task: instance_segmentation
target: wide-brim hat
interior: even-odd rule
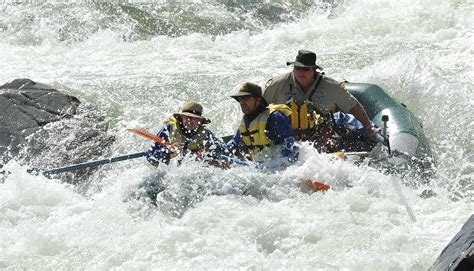
[[[317,57],[315,53],[307,50],[299,50],[297,55],[295,61],[289,62],[287,62],[287,66],[292,65],[296,66],[297,67],[314,67],[317,69],[322,70],[322,67],[318,66],[316,63]]]
[[[202,116],[203,110],[203,109],[202,105],[198,103],[193,101],[189,101],[184,104],[181,112],[173,114],[174,117],[185,116],[202,119],[202,124],[206,124],[211,122],[210,120]]]
[[[261,98],[266,104],[266,101],[262,94],[262,89],[259,85],[252,83],[246,82],[248,83],[243,83],[240,87],[238,92],[235,94],[230,96],[233,98],[237,100],[238,102],[239,97],[248,96],[252,96]]]

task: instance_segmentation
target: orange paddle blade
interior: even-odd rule
[[[327,191],[331,188],[330,185],[326,184],[323,183],[318,181],[314,181],[310,179],[308,179],[304,181],[310,189],[314,191]]]
[[[128,131],[138,135],[152,140],[161,144],[170,146],[174,146],[175,145],[170,142],[166,141],[160,137],[146,131],[138,129],[128,129]]]

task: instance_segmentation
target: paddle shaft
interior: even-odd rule
[[[49,170],[43,171],[42,174],[46,176],[51,174],[55,174],[72,171],[88,168],[92,167],[96,167],[102,165],[121,161],[133,159],[141,157],[146,156],[146,152],[140,152],[138,153],[130,154],[106,159],[89,162],[73,165],[65,167],[57,168]]]

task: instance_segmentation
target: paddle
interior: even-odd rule
[[[56,174],[83,169],[91,167],[95,167],[106,164],[127,160],[133,159],[146,156],[146,152],[138,152],[140,153],[135,153],[106,159],[89,162],[72,165],[69,166],[56,168],[44,171],[41,173],[45,176],[48,176],[52,174]],[[151,139],[164,145],[174,147],[175,145],[171,143],[166,141],[161,138],[150,133],[142,130],[136,129],[129,129],[129,131],[138,135]]]
[[[56,168],[44,171],[41,173],[45,176],[48,176],[52,174],[56,174],[66,172],[78,170],[87,168],[92,167],[96,167],[105,164],[107,164],[121,161],[133,159],[141,157],[146,156],[146,152],[140,152],[138,153],[130,154],[106,159],[89,162],[73,165],[64,167]]]
[[[106,159],[89,162],[72,165],[69,166],[56,168],[44,171],[41,173],[45,176],[48,176],[52,174],[55,174],[72,171],[83,169],[91,167],[95,167],[106,164],[127,160],[133,159],[146,156],[146,152],[138,152],[140,153],[135,153]],[[174,146],[174,145],[148,132],[136,129],[129,129],[130,132],[149,138],[164,145],[170,146]]]

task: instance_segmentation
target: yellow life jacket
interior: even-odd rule
[[[175,117],[172,117],[165,119],[164,124],[170,124],[169,133],[170,142],[181,146],[187,143],[187,149],[194,153],[200,151],[204,151],[204,141],[209,137],[209,132],[204,126],[200,126],[191,138],[187,138],[184,133],[179,124],[178,125],[178,121]],[[176,157],[175,153],[172,157]]]
[[[300,107],[292,98],[289,102],[289,106],[291,109],[292,113],[290,118],[291,122],[291,126],[293,130],[300,130],[313,129],[317,125],[324,123],[324,118],[315,111],[310,101],[304,101]]]
[[[304,134],[309,135],[313,134],[315,126],[321,125],[325,120],[322,116],[317,113],[311,100],[316,90],[324,77],[324,73],[321,73],[316,80],[317,80],[309,95],[309,98],[301,104],[296,103],[294,98],[292,94],[293,92],[293,86],[294,85],[290,84],[290,99],[285,103],[291,108],[292,112],[290,120],[291,120],[291,126],[297,136]]]
[[[265,133],[267,122],[270,115],[275,111],[279,111],[285,115],[289,117],[292,113],[291,109],[287,105],[281,104],[270,104],[266,109],[266,110],[259,114],[254,120],[250,122],[249,127],[246,127],[244,119],[242,119],[239,129],[244,143],[248,148],[250,156],[252,157],[256,155],[264,148],[273,144],[270,140]]]
[[[316,148],[321,151],[324,149],[333,150],[333,144],[335,146],[332,140],[335,134],[331,124],[331,120],[327,119],[330,117],[324,117],[316,112],[310,101],[305,101],[300,107],[292,98],[289,102],[292,113],[290,118],[293,131],[297,140],[314,142]]]

